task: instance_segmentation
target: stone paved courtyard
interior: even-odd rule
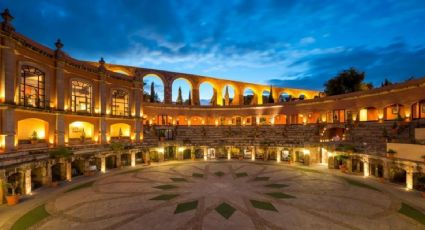
[[[344,178],[317,171],[283,165],[254,163],[241,161],[218,161],[216,162],[198,162],[176,163],[133,170],[100,178],[93,183],[86,184],[77,189],[61,194],[47,201],[45,208],[51,215],[36,226],[37,229],[423,229],[423,225],[399,213],[401,201],[385,192],[348,181]]]

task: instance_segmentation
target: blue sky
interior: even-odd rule
[[[65,45],[64,50],[77,59],[96,61],[102,56],[107,62],[198,74],[242,81],[291,87],[323,89],[323,82],[334,76],[340,71],[349,67],[355,67],[366,72],[366,80],[378,85],[386,78],[395,81],[402,81],[411,76],[425,76],[425,1],[357,1],[297,1],[293,0],[227,1],[172,1],[158,0],[152,1],[126,0],[122,1],[102,0],[79,1],[43,0],[1,0],[0,9],[9,8],[15,19],[13,23],[16,30],[43,44],[52,47],[55,40],[60,37]]]

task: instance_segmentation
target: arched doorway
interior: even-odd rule
[[[92,123],[81,121],[76,121],[69,124],[69,128],[68,139],[69,144],[78,144],[91,143],[94,133],[94,126]]]

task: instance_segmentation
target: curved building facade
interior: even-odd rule
[[[405,185],[410,189],[414,187],[416,177],[422,175],[425,133],[425,77],[371,90],[335,96],[325,96],[317,91],[290,88],[274,87],[182,73],[110,64],[101,59],[96,63],[74,59],[64,52],[64,46],[59,39],[52,50],[17,32],[12,23],[13,18],[8,11],[3,11],[0,35],[0,184],[16,178],[20,181],[20,194],[28,194],[37,187],[48,185],[53,181],[64,180],[93,171],[104,172],[111,168],[130,166],[151,161],[198,159],[206,160],[215,158],[283,161],[300,164],[326,164],[331,168],[345,168],[348,172],[385,178],[391,181],[393,168],[401,169],[405,174]],[[163,82],[164,99],[160,102],[153,102],[144,92],[144,79],[148,76],[155,76]],[[187,103],[177,103],[172,101],[172,85],[176,79],[184,79],[190,85],[191,97]],[[209,83],[214,90],[209,106],[204,106],[200,101],[199,90],[202,83]],[[73,149],[73,157],[52,157],[51,151],[63,146]],[[254,93],[250,98],[243,95],[246,89]],[[226,92],[230,86],[235,94],[231,95]],[[265,91],[269,92],[269,97],[262,96]]]

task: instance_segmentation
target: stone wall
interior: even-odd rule
[[[315,125],[288,125],[286,126],[178,126],[174,128],[175,136],[175,142],[180,144],[206,146],[212,146],[231,145],[235,146],[262,145],[289,145],[293,146],[314,145],[319,143],[319,127]],[[159,127],[147,127],[144,131],[144,136],[143,145],[148,146],[158,146],[160,143],[157,135]]]

